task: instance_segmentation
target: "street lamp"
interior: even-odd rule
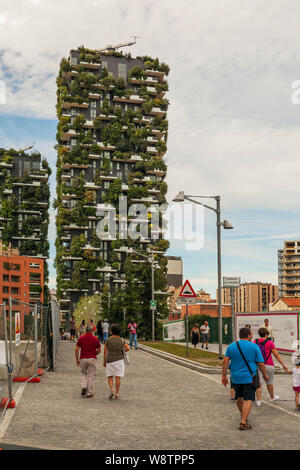
[[[184,191],[180,191],[173,199],[174,202],[184,202],[184,200],[189,200],[189,201],[203,206],[215,212],[217,216],[217,249],[218,271],[218,315],[219,329],[219,359],[222,359],[223,355],[222,340],[222,307],[221,284],[221,225],[225,229],[233,229],[233,227],[228,220],[221,221],[221,209],[220,204],[221,198],[219,195],[215,196],[199,196],[185,195]],[[197,201],[196,201],[191,198],[204,198],[215,199],[216,203],[216,207],[213,207]]]
[[[153,251],[147,250],[147,252],[151,254],[151,257],[144,254],[136,251],[131,247],[130,248],[126,247],[122,247],[119,249],[115,249],[114,251],[124,252],[127,254],[135,254],[143,257],[149,261],[151,265],[151,300],[154,301],[154,270],[157,269],[157,263],[154,259],[154,253],[164,253],[166,252],[158,251]],[[156,307],[151,307],[152,313],[152,340],[154,343],[155,339],[155,318],[154,313],[156,309]]]

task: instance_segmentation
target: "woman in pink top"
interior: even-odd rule
[[[272,357],[273,354],[275,357],[282,366],[287,373],[290,370],[286,367],[277,351],[274,343],[269,337],[269,331],[265,328],[260,328],[258,331],[260,338],[254,341],[259,347],[264,358],[266,373],[269,379],[266,383],[267,388],[272,402],[278,400],[279,396],[274,394],[274,388],[273,384],[274,374],[274,363]],[[261,386],[256,392],[257,396],[256,404],[260,407],[261,405],[261,400],[263,379],[262,375],[258,369]]]

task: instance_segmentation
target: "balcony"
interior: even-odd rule
[[[73,102],[64,102],[63,101],[62,106],[64,109],[77,108],[88,109],[89,107],[89,103],[84,103],[86,102],[81,103]]]
[[[155,87],[151,86],[147,86],[147,92],[152,94],[156,94],[157,92]]]
[[[150,146],[148,147],[147,148],[147,152],[150,154],[154,154],[155,156],[158,152],[156,147]]]
[[[143,102],[145,100],[138,95],[132,95],[128,98],[124,97],[119,97],[115,96],[113,99],[113,101],[118,102],[123,102],[128,103],[139,104]]]
[[[152,109],[150,113],[151,115],[160,116],[164,116],[166,113],[167,112],[161,109],[162,108],[155,107],[153,108]]]
[[[162,79],[164,77],[165,73],[165,72],[153,70],[146,70],[146,73],[148,77],[146,78],[149,79],[151,77],[156,77]]]
[[[79,66],[81,66],[85,68],[94,69],[100,69],[101,65],[100,63],[94,63],[90,62],[80,61]]]

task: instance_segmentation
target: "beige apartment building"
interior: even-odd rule
[[[248,283],[242,283],[239,287],[235,288],[234,294],[235,302],[235,312],[259,312],[264,311],[269,309],[269,304],[274,303],[278,298],[278,286],[269,283],[255,282]]]
[[[279,250],[278,257],[278,268],[280,288],[280,293],[282,297],[300,297],[300,240],[295,240],[293,241],[284,241],[284,250]]]
[[[231,289],[228,287],[222,287],[221,290],[221,300],[223,305],[226,304],[231,304]],[[217,288],[216,293],[216,299],[218,299],[218,294],[219,290]]]

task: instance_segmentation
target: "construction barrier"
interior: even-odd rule
[[[18,388],[28,383],[39,383],[44,373],[53,368],[55,361],[57,346],[57,340],[54,345],[53,337],[59,337],[59,326],[56,317],[58,312],[54,312],[54,322],[50,305],[43,305],[38,302],[34,303],[27,303],[10,298],[8,304],[0,304],[0,406],[3,410],[2,417],[0,413],[0,424],[4,416],[6,409],[15,407],[14,395]],[[53,324],[57,331],[53,332]]]

